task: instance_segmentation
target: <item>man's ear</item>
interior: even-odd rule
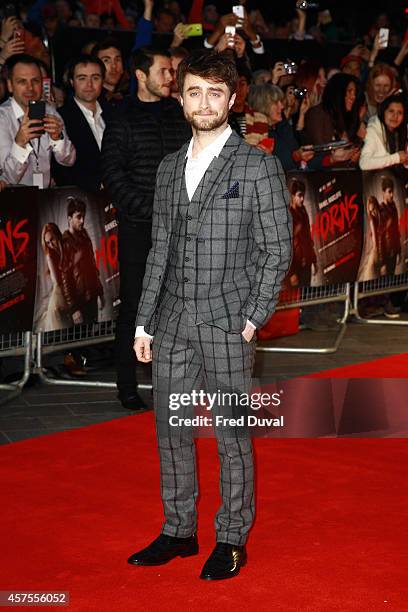
[[[183,108],[184,103],[183,99],[180,95],[180,103]]]
[[[136,79],[141,82],[145,82],[147,78],[146,74],[141,70],[140,69],[136,69],[135,72]]]
[[[12,84],[10,79],[7,79],[7,86],[9,93],[13,93],[13,89]]]
[[[228,104],[229,108],[230,111],[235,102],[236,97],[236,93],[233,93],[231,97]]]
[[[69,82],[72,88],[74,88],[73,81],[73,79],[69,79]]]

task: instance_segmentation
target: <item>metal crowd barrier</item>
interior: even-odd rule
[[[20,395],[31,374],[32,366],[32,340],[33,336],[32,332],[19,332],[0,335],[0,359],[12,356],[24,356],[24,366],[23,373],[20,379],[10,384],[0,383],[0,391],[7,391],[6,395],[0,399],[0,405],[1,405]]]
[[[0,399],[0,406],[21,393],[31,374],[36,374],[41,382],[48,385],[55,385],[106,388],[115,389],[117,383],[92,380],[65,379],[49,376],[43,364],[43,355],[95,345],[100,343],[114,340],[115,328],[115,320],[86,325],[77,325],[71,328],[49,332],[31,333],[33,332],[0,334],[0,359],[12,356],[24,356],[24,370],[20,379],[15,382],[7,384],[0,384],[0,391],[7,391],[6,397]],[[259,343],[256,350],[261,353],[273,353],[278,352],[289,353],[327,354],[337,352],[345,333],[350,314],[360,323],[382,325],[408,325],[408,320],[363,319],[358,312],[359,301],[363,298],[408,289],[408,273],[396,276],[384,277],[375,280],[353,283],[354,294],[351,299],[351,283],[346,283],[317,287],[306,287],[282,292],[277,310],[292,308],[305,308],[315,305],[339,302],[343,304],[343,311],[338,321],[338,326],[334,340],[329,346],[319,346],[311,347],[270,345],[271,341],[263,341]],[[151,384],[139,384],[140,389],[151,389]]]
[[[359,302],[364,298],[406,290],[408,290],[408,273],[404,273],[396,276],[383,276],[379,278],[367,281],[358,282],[354,283],[353,307],[351,313],[355,319],[360,323],[374,325],[391,325],[408,326],[408,320],[394,319],[368,319],[361,316],[359,312]]]
[[[282,310],[290,308],[305,308],[309,306],[337,302],[343,302],[343,312],[338,322],[338,327],[334,341],[330,346],[324,346],[308,347],[300,346],[292,347],[275,345],[269,346],[269,340],[261,342],[257,347],[258,352],[270,353],[274,352],[295,353],[324,354],[333,353],[337,351],[346,331],[346,323],[350,313],[350,283],[343,283],[341,284],[331,285],[319,287],[305,287],[281,293],[281,296],[277,310]]]
[[[41,382],[48,385],[89,387],[106,388],[116,388],[116,382],[107,382],[95,380],[88,380],[66,379],[48,376],[47,370],[43,365],[43,355],[55,352],[70,350],[82,347],[96,345],[102,342],[113,341],[115,329],[115,321],[107,321],[98,323],[77,325],[73,327],[60,330],[45,332],[40,332],[36,334],[35,366],[34,373],[37,374]]]
[[[37,374],[42,383],[49,385],[90,387],[116,389],[116,383],[94,380],[80,380],[72,378],[68,379],[48,376],[47,371],[43,364],[43,355],[54,352],[67,351],[78,348],[92,346],[105,342],[114,340],[116,323],[115,321],[105,321],[97,323],[77,325],[71,328],[61,330],[46,332],[40,332],[36,334],[35,361],[34,373]],[[138,389],[150,389],[153,387],[149,384],[138,384]]]

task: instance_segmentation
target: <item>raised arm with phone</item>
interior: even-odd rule
[[[5,180],[11,184],[34,185],[44,189],[50,185],[50,167],[52,154],[60,164],[69,166],[74,164],[76,155],[75,148],[67,137],[62,119],[54,109],[41,100],[42,94],[42,80],[40,66],[36,59],[22,53],[11,58],[8,63],[8,86],[11,97],[0,105],[0,164]]]

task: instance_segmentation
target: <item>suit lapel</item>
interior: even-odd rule
[[[228,174],[235,161],[237,149],[242,139],[233,132],[221,151],[220,155],[214,158],[207,171],[209,174],[205,187],[201,195],[200,202],[200,210],[198,222],[198,229],[201,225],[222,177]]]
[[[78,122],[77,126],[78,130],[78,136],[81,142],[85,145],[87,140],[90,149],[93,149],[93,155],[100,155],[100,151],[97,142],[90,126],[88,122],[80,108],[76,103],[74,99],[72,99],[71,104],[72,112],[77,118]]]
[[[188,147],[188,143],[181,147],[175,159],[173,172],[170,181],[172,185],[171,212],[171,222],[172,226],[176,218],[179,206],[180,197],[182,189],[183,182],[185,179],[185,173],[186,155]]]

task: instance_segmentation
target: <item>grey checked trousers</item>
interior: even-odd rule
[[[171,394],[190,393],[201,388],[210,393],[250,393],[255,347],[255,340],[247,344],[240,333],[227,333],[220,329],[203,323],[196,325],[185,309],[180,315],[161,306],[153,343],[153,380],[154,400],[161,475],[161,493],[165,517],[162,534],[178,537],[190,537],[197,529],[196,501],[198,493],[193,428],[189,426],[170,426],[169,417],[176,415],[182,418],[191,418],[195,415],[192,404],[170,411],[169,398]],[[254,516],[254,476],[251,440],[247,428],[228,426],[214,426],[220,461],[220,488],[222,503],[215,518],[216,541],[239,545],[245,544]],[[232,402],[222,406],[215,403],[211,412],[205,412],[215,421],[216,414],[235,418],[247,414],[247,408]]]

